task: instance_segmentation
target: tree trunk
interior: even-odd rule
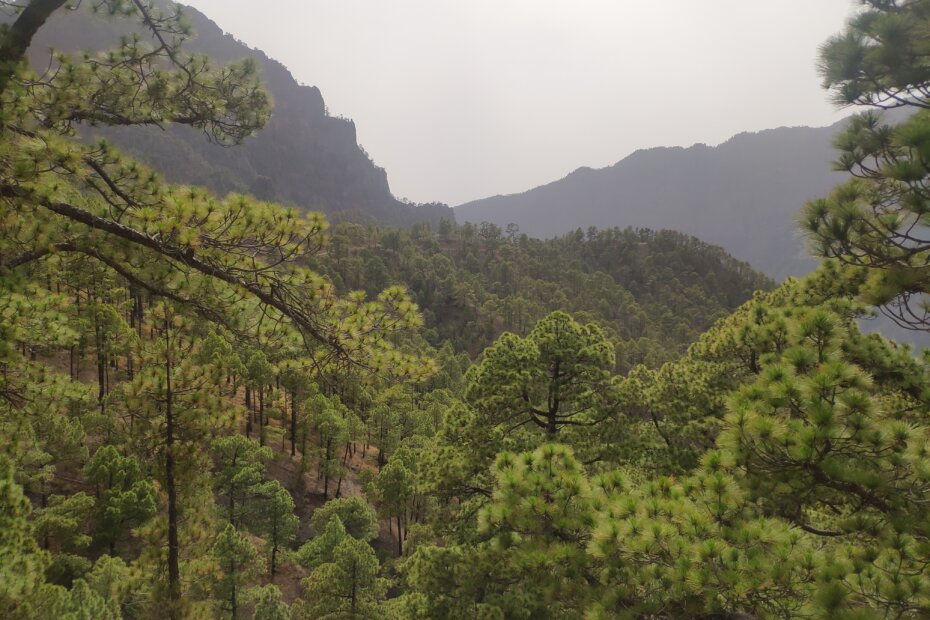
[[[236,620],[238,608],[237,601],[237,597],[236,576],[235,578],[236,568],[235,563],[231,561],[229,565],[229,573],[231,581],[231,597],[230,601],[231,605],[231,620]]]
[[[47,503],[48,495],[46,491],[46,482],[43,480],[41,484],[40,505],[43,509],[47,507]],[[50,538],[48,529],[46,528],[43,534],[42,548],[47,551],[50,547]]]
[[[9,27],[0,41],[0,93],[4,93],[7,89],[9,82],[23,58],[36,32],[41,28],[52,13],[64,5],[67,0],[34,0],[26,5],[13,24]]]
[[[258,391],[259,406],[258,417],[260,441],[261,446],[265,446],[265,432],[264,409],[264,386],[259,386]]]
[[[276,557],[278,549],[278,531],[277,518],[272,531],[272,539],[273,543],[270,564],[271,581],[273,582],[276,572]]]
[[[328,438],[326,443],[325,458],[325,468],[323,469],[324,485],[324,500],[328,499],[329,475],[329,466],[331,458],[332,447],[332,438]]]
[[[105,414],[105,407],[104,400],[106,393],[106,362],[102,347],[102,342],[103,338],[102,329],[98,323],[96,313],[94,313],[95,331],[96,355],[97,359],[98,391],[98,402],[101,414]]]
[[[560,404],[558,395],[552,393],[553,389],[550,387],[548,407],[548,416],[546,430],[550,438],[555,437],[558,431],[558,416]],[[554,385],[560,374],[560,360],[556,359],[551,378],[550,386]]]
[[[247,410],[246,427],[246,436],[251,439],[252,423],[252,407],[251,390],[249,385],[245,385],[245,405]]]
[[[335,495],[336,499],[341,497],[341,486],[344,476],[346,468],[346,465],[349,453],[349,448],[351,444],[347,442],[344,454],[342,461],[342,468],[341,468],[336,490]]]
[[[290,428],[291,450],[291,457],[295,456],[296,452],[297,413],[297,395],[296,390],[291,395],[291,415]]]
[[[175,478],[175,465],[173,452],[174,438],[174,418],[171,379],[171,347],[169,331],[169,321],[165,321],[166,346],[166,359],[165,363],[166,377],[166,397],[165,401],[166,421],[165,467],[166,475],[166,485],[168,504],[168,561],[169,595],[170,602],[169,617],[173,620],[177,617],[177,605],[181,595],[180,583],[177,494]]]
[[[143,335],[143,328],[144,310],[143,301],[141,293],[135,296],[135,308],[137,313],[136,324],[138,336],[141,339]]]
[[[280,450],[282,453],[284,452],[287,439],[287,434],[286,430],[284,426],[286,420],[286,416],[288,409],[288,394],[286,391],[283,396],[284,406],[283,410],[283,414],[281,417],[282,428],[282,432]]]
[[[353,570],[351,591],[350,596],[351,603],[350,604],[350,619],[355,620],[356,616],[357,608],[357,581]]]

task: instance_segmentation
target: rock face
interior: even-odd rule
[[[656,148],[638,151],[609,167],[601,169],[580,168],[562,179],[520,194],[487,198],[455,207],[458,221],[489,221],[504,226],[511,221],[519,225],[521,232],[544,238],[592,225],[600,227],[625,226],[678,230],[720,246],[739,259],[749,262],[755,269],[776,278],[807,273],[817,264],[805,253],[804,242],[797,230],[797,215],[805,201],[828,194],[831,188],[846,178],[843,173],[833,172],[831,162],[836,156],[831,144],[845,121],[823,128],[785,128],[741,134],[718,146],[695,145],[688,148]]]
[[[264,129],[240,146],[229,148],[210,143],[200,132],[184,127],[170,127],[165,131],[155,128],[92,128],[87,135],[105,137],[136,158],[163,173],[168,181],[206,186],[221,195],[233,191],[254,194],[257,198],[293,205],[303,209],[325,211],[334,219],[377,222],[401,226],[420,221],[438,222],[441,217],[452,219],[452,211],[443,205],[416,206],[399,201],[391,193],[385,170],[377,166],[358,144],[354,121],[329,115],[319,88],[299,84],[282,64],[241,43],[195,9],[186,6],[185,12],[197,35],[186,47],[193,52],[207,54],[219,64],[247,57],[254,58],[262,67],[262,77],[274,100],[274,114]],[[115,44],[130,24],[95,17],[84,11],[59,11],[39,33],[29,53],[37,67],[47,62],[49,47],[67,51],[107,49]]]

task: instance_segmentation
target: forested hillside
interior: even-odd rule
[[[441,217],[452,218],[450,209],[439,204],[417,206],[401,202],[392,195],[384,169],[377,166],[359,144],[355,122],[329,111],[318,88],[299,84],[282,64],[226,35],[215,23],[192,7],[184,7],[185,15],[196,36],[187,43],[187,48],[221,63],[250,59],[255,62],[274,104],[273,113],[260,132],[233,150],[204,139],[202,133],[185,126],[167,125],[163,127],[101,124],[80,129],[82,134],[92,138],[104,137],[140,161],[154,167],[171,182],[205,186],[220,195],[235,191],[307,210],[322,211],[335,218],[402,226],[421,221],[436,223]],[[57,12],[36,35],[28,56],[36,68],[48,65],[50,48],[68,52],[108,49],[121,36],[134,31],[147,42],[152,36],[131,24],[103,19],[92,13],[93,3],[83,3],[81,10]],[[174,6],[167,0],[161,0],[156,7]]]
[[[676,232],[588,227],[549,241],[532,240],[514,226],[438,223],[402,229],[343,223],[331,228],[324,216],[242,195],[216,196],[207,189],[173,184],[108,144],[76,139],[86,126],[180,125],[235,149],[269,122],[272,103],[253,62],[213,65],[184,51],[190,33],[180,15],[149,0],[96,0],[88,6],[147,37],[125,37],[104,54],[59,57],[39,75],[23,59],[50,17],[67,10],[64,0],[0,0],[14,18],[0,33],[0,560],[0,618],[23,619],[505,619],[918,619],[930,616],[930,357],[858,328],[858,319],[881,310],[913,330],[929,332],[926,217],[930,209],[930,74],[923,61],[930,30],[930,0],[872,1],[820,51],[824,82],[839,102],[866,108],[837,140],[845,181],[805,206],[799,222],[822,261],[815,273],[777,286],[717,247]],[[918,109],[898,126],[887,126],[869,109],[899,105]]]
[[[581,168],[556,181],[518,194],[490,197],[458,206],[454,210],[458,221],[476,223],[487,221],[504,227],[512,221],[530,235],[544,238],[564,234],[578,227],[578,222],[600,227],[626,226],[678,230],[717,245],[774,279],[804,275],[816,267],[797,228],[797,213],[805,201],[819,197],[844,178],[842,173],[831,170],[836,155],[832,143],[849,121],[845,120],[827,128],[795,127],[740,134],[717,146],[697,145],[686,148],[652,148],[638,151],[604,169]]]
[[[654,366],[674,358],[718,319],[727,315],[758,290],[773,288],[773,283],[716,247],[672,231],[589,229],[546,241],[530,238],[513,227],[505,231],[492,224],[458,226],[442,220],[436,233],[423,224],[406,231],[393,229],[381,230],[348,224],[335,227],[327,256],[319,266],[341,288],[375,294],[388,285],[405,284],[422,311],[426,325],[424,335],[433,346],[446,345],[475,357],[504,331],[525,335],[539,319],[556,310],[570,311],[579,320],[594,321],[604,328],[617,353],[617,371],[624,372],[639,362]]]

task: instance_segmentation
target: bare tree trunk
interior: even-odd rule
[[[296,390],[291,393],[291,414],[290,429],[291,451],[291,457],[295,456],[296,452],[297,414],[298,416],[297,405],[297,393]]]
[[[177,605],[180,599],[181,590],[180,583],[179,555],[178,520],[177,491],[175,477],[175,465],[173,452],[174,438],[174,423],[173,398],[171,380],[171,347],[169,331],[170,322],[165,320],[166,354],[165,366],[166,374],[166,397],[165,401],[166,421],[165,467],[166,475],[166,485],[168,504],[168,555],[169,597],[171,604],[169,611],[169,617],[173,620],[177,617]]]
[[[350,447],[351,443],[347,442],[342,460],[342,467],[340,471],[335,497],[337,498],[341,497],[341,486],[344,476],[346,470]]]
[[[260,445],[265,446],[265,431],[264,408],[264,386],[259,386],[258,391],[259,408],[258,415]]]
[[[245,385],[245,405],[247,410],[246,425],[246,435],[249,439],[251,437],[252,425],[252,405],[251,390],[249,385]]]

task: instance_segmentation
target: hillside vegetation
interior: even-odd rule
[[[459,221],[477,223],[487,220],[503,227],[513,221],[530,235],[544,238],[564,234],[576,228],[579,221],[599,227],[627,226],[678,230],[720,246],[756,269],[776,279],[804,275],[816,266],[797,230],[797,212],[804,202],[823,195],[844,178],[830,165],[836,156],[831,143],[848,121],[827,128],[802,127],[774,129],[752,134],[740,134],[717,146],[697,145],[686,148],[652,148],[638,151],[604,169],[581,168],[556,181],[518,194],[490,197],[458,206],[453,209]]]
[[[629,228],[581,229],[548,241],[533,240],[514,226],[437,223],[403,229],[344,223],[330,228],[325,216],[240,194],[218,197],[205,188],[173,184],[108,143],[88,140],[85,127],[179,125],[235,149],[272,121],[272,103],[251,60],[216,66],[185,51],[189,28],[173,7],[149,0],[95,0],[90,7],[147,37],[126,36],[107,53],[57,57],[42,75],[28,69],[24,55],[49,18],[67,9],[61,0],[0,1],[14,18],[0,33],[0,588],[0,617],[15,619],[252,618],[256,620],[494,618],[572,619],[927,618],[930,609],[930,357],[858,328],[858,320],[880,311],[911,330],[930,332],[927,223],[930,170],[930,72],[925,68],[930,1],[870,2],[821,51],[822,76],[838,102],[866,107],[836,141],[846,181],[804,207],[800,223],[822,261],[814,274],[777,285],[721,249],[680,233]],[[917,107],[904,123],[889,127],[871,107]]]
[[[421,309],[427,326],[424,335],[433,346],[446,345],[475,357],[505,330],[524,335],[543,317],[556,310],[570,311],[576,318],[601,324],[617,352],[617,372],[625,372],[638,362],[654,366],[678,356],[703,332],[750,297],[754,291],[773,288],[773,283],[718,248],[673,231],[589,229],[546,241],[530,238],[512,226],[507,232],[492,224],[458,226],[442,220],[436,233],[421,225],[405,230],[367,228],[349,224],[336,226],[322,269],[339,288],[376,293],[388,285],[405,284]]]

